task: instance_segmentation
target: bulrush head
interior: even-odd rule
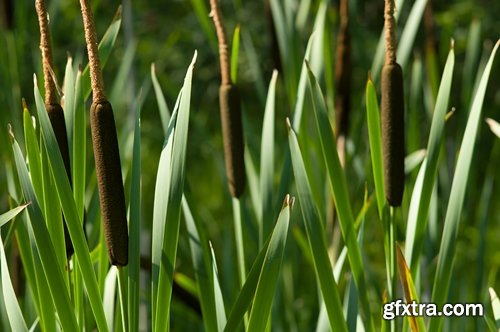
[[[44,0],[36,0],[36,9],[39,23],[41,39],[40,46],[42,54],[42,60],[44,76],[45,100],[46,108],[58,145],[65,167],[69,182],[71,183],[71,169],[68,143],[64,112],[60,104],[58,103],[56,87],[52,75],[52,52],[48,16],[46,5]],[[66,222],[64,222],[64,232],[67,258],[75,252],[67,229]]]
[[[220,111],[223,134],[225,163],[229,189],[232,197],[239,197],[243,194],[245,186],[244,144],[241,111],[241,101],[239,92],[237,86],[232,84],[230,73],[230,66],[227,41],[221,15],[218,7],[217,0],[211,0],[211,16],[214,22],[218,38],[221,73],[221,85],[219,89],[219,95]]]
[[[382,94],[381,98],[382,118],[382,134],[385,188],[386,198],[391,206],[401,206],[404,189],[404,159],[405,155],[404,120],[404,100],[403,77],[401,66],[396,62],[395,51],[395,22],[393,14],[394,12],[394,0],[386,0],[385,5],[385,35],[386,49],[385,62],[382,71]]]
[[[97,39],[93,17],[88,0],[80,0],[90,66],[90,72],[93,95],[93,101],[90,112],[90,120],[94,155],[99,194],[101,213],[110,264],[118,266],[124,266],[128,264],[128,236],[127,219],[119,150],[115,122],[111,104],[107,101],[104,91],[102,75],[100,64]]]
[[[122,180],[121,165],[115,124],[113,112],[111,104],[104,100],[103,102],[93,103],[90,112],[90,122],[91,126],[93,147],[98,185],[102,220],[104,227],[105,237],[108,249],[108,256],[111,264],[120,266],[127,265],[128,261],[128,238],[127,221],[124,190]]]

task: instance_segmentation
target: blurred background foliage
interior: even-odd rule
[[[226,186],[218,105],[219,65],[215,31],[208,15],[209,1],[192,0],[159,1],[97,0],[92,2],[98,36],[102,36],[121,4],[123,15],[122,28],[104,72],[106,90],[115,110],[119,137],[133,129],[134,101],[141,90],[145,99],[142,114],[143,221],[146,228],[150,228],[157,166],[163,142],[163,135],[156,99],[151,84],[151,66],[153,62],[168,105],[172,109],[194,50],[198,50],[198,58],[193,79],[192,108],[187,154],[187,175],[186,192],[196,207],[196,213],[206,226],[209,237],[217,248],[232,240],[232,214],[229,193]],[[429,1],[430,10],[420,25],[409,63],[404,69],[408,100],[412,68],[417,60],[427,67],[429,44],[436,51],[438,83],[448,53],[451,37],[455,42],[456,64],[450,102],[456,112],[446,126],[446,149],[456,152],[461,141],[472,92],[465,88],[473,85],[483,59],[488,56],[500,32],[500,0],[465,0]],[[32,73],[42,77],[38,24],[33,0],[1,1],[1,6],[14,5],[12,20],[7,20],[8,12],[3,10],[0,43],[0,156],[4,167],[0,167],[0,212],[8,210],[8,186],[5,169],[12,167],[11,149],[7,134],[7,124],[11,122],[18,139],[22,141],[22,125],[21,98],[25,98],[30,109],[34,109]],[[242,94],[246,143],[256,166],[259,162],[260,138],[267,86],[275,64],[272,54],[272,39],[265,11],[265,1],[221,0],[221,7],[229,40],[237,24],[241,29],[241,36],[238,81]],[[350,9],[352,81],[351,92],[352,113],[350,143],[347,148],[347,175],[355,212],[361,208],[366,183],[371,177],[364,105],[365,85],[383,25],[383,1],[350,0]],[[472,167],[472,172],[464,208],[464,222],[461,226],[456,268],[459,283],[468,279],[466,272],[482,258],[488,266],[497,267],[492,278],[499,284],[500,253],[498,249],[500,204],[499,176],[494,177],[492,203],[487,214],[496,224],[487,235],[490,256],[479,258],[468,247],[477,248],[481,239],[477,222],[482,212],[478,207],[486,177],[486,165],[499,165],[498,142],[485,135],[480,135]],[[82,21],[77,0],[50,0],[48,4],[54,56],[54,71],[61,86],[68,54],[73,57],[73,64],[85,66],[87,62]],[[416,132],[407,143],[408,153],[425,147],[433,102],[425,101],[433,95],[421,90],[416,117],[408,118],[407,130]],[[276,108],[276,155],[281,156],[287,143],[285,120],[293,110],[279,75]],[[484,104],[483,116],[499,120],[500,98],[500,61],[495,61]],[[295,42],[302,59],[320,1],[310,0],[310,10],[297,20]],[[366,234],[366,254],[381,262],[371,265],[382,280],[384,273],[381,242],[372,244],[370,240],[380,237],[381,228],[373,228],[373,233]],[[327,13],[326,46],[333,55],[338,27],[338,1],[330,1]],[[406,22],[413,1],[406,1],[403,7],[395,9],[401,13],[399,22]],[[476,32],[474,60],[466,62],[466,50]],[[326,64],[322,82],[334,80],[334,64]],[[245,237],[252,238],[247,243],[257,243],[256,225],[249,223]],[[447,153],[449,172],[453,172],[456,155]],[[182,252],[188,250],[186,240],[181,237],[179,263],[182,264]],[[221,263],[234,258],[233,253],[218,249],[224,256]],[[299,7],[302,3],[297,0],[285,0],[285,6]],[[95,176],[89,168],[89,187],[95,188]],[[449,183],[445,181],[441,198],[448,197]],[[122,162],[131,160],[122,146]],[[440,215],[446,208],[445,200],[439,202]],[[404,239],[405,226],[401,226],[398,238]],[[332,106],[334,96],[327,93],[327,103]],[[423,70],[424,79],[432,82],[429,72]],[[279,157],[275,168],[280,171],[283,160]],[[228,285],[237,281],[225,280],[222,287],[235,287]],[[410,198],[411,188],[406,190],[406,201]],[[482,122],[480,131],[486,131],[486,125]],[[449,178],[445,171],[440,177]],[[280,177],[276,173],[276,186]]]

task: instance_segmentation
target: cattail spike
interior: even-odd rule
[[[240,104],[241,106],[240,95],[237,86],[229,85],[221,85],[219,91],[220,109],[222,125],[224,145],[224,151],[226,166],[226,170],[230,192],[233,197],[240,197],[244,191],[245,185],[244,143],[243,138],[243,133]]]
[[[121,165],[113,111],[110,103],[106,101],[98,103],[93,102],[90,112],[90,118],[94,153],[99,192],[100,204],[106,242],[108,250],[108,256],[111,264],[119,266],[125,266],[128,262],[128,238],[127,221],[124,190],[122,180]]]
[[[391,65],[385,65],[382,70],[382,96],[381,100],[382,110],[382,129],[383,155],[385,174],[385,186],[386,198],[391,206],[401,206],[404,189],[404,163],[405,151],[404,128],[404,108],[403,79],[402,70],[399,64],[395,63]]]
[[[128,264],[128,238],[127,217],[117,134],[112,107],[105,97],[103,80],[99,57],[96,31],[93,17],[88,0],[80,0],[89,59],[91,82],[93,94],[93,101],[90,112],[90,119],[93,147],[101,213],[110,264],[118,266],[124,266]]]
[[[394,8],[395,7],[394,0],[385,0],[385,8],[384,12],[385,24],[385,42],[386,46],[385,61],[382,71],[382,94],[381,98],[382,114],[382,135],[383,151],[385,192],[387,200],[391,206],[401,206],[404,189],[404,166],[405,148],[404,125],[404,100],[403,75],[401,66],[397,63],[395,54],[396,46]]]

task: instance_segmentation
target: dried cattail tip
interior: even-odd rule
[[[127,220],[119,150],[115,124],[112,107],[108,101],[103,101],[99,102],[94,102],[91,107],[90,113],[93,147],[95,160],[96,172],[98,182],[100,205],[109,259],[112,264],[118,266],[125,266],[128,262],[128,239]]]
[[[382,74],[382,96],[381,100],[382,110],[382,129],[383,153],[385,176],[385,186],[386,198],[391,206],[399,206],[401,205],[404,188],[404,163],[405,151],[404,128],[404,106],[403,81],[402,68],[396,63],[383,65]]]
[[[244,143],[243,138],[243,132],[241,114],[241,108],[240,95],[237,86],[231,85],[221,85],[219,91],[220,108],[224,145],[224,151],[226,166],[226,170],[230,192],[233,197],[240,197],[244,191],[245,185]]]
[[[64,164],[66,170],[66,174],[71,184],[71,170],[69,152],[69,148],[68,141],[66,133],[66,127],[63,109],[62,109],[61,105],[57,103],[47,104],[46,108],[58,145]],[[74,250],[65,221],[64,223],[64,234],[66,246],[66,252],[68,258],[74,253]]]

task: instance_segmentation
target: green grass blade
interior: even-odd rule
[[[116,10],[117,11],[111,23],[107,29],[100,42],[98,46],[100,62],[102,68],[104,68],[110,55],[118,35],[120,28],[122,19],[121,6]],[[83,71],[82,78],[82,90],[85,101],[87,99],[91,92],[89,65],[87,65]]]
[[[6,310],[9,318],[9,322],[12,329],[12,331],[28,331],[28,329],[22,313],[21,309],[17,300],[9,273],[9,269],[7,263],[7,259],[5,253],[4,244],[0,235],[0,264],[1,282],[3,294],[4,301],[6,305]],[[4,214],[0,216],[0,223],[1,225],[2,218],[6,215]],[[12,210],[14,212],[14,216],[16,215],[16,211]],[[19,212],[23,210],[21,209]],[[25,206],[21,207],[24,208]]]
[[[182,203],[187,232],[189,237],[189,242],[194,270],[197,283],[197,289],[200,296],[200,301],[205,330],[208,332],[218,331],[217,319],[215,309],[215,302],[213,286],[213,276],[210,272],[211,260],[209,253],[210,251],[204,229],[200,224],[195,222],[192,214],[186,199],[184,197]]]
[[[492,133],[496,135],[496,137],[500,138],[500,123],[490,118],[488,118],[484,121],[486,121],[489,127],[492,132]]]
[[[129,245],[128,284],[128,323],[129,331],[135,332],[139,330],[139,300],[140,278],[140,255],[141,217],[141,125],[140,119],[141,111],[141,102],[137,101],[136,106],[133,147],[132,168],[130,194],[130,207],[129,230]],[[142,99],[141,94],[137,99]]]
[[[500,45],[500,39],[496,44],[492,52],[477,89],[469,116],[456,166],[449,200],[446,214],[437,267],[436,275],[433,288],[432,301],[439,306],[443,305],[447,298],[453,267],[457,235],[459,226],[471,163],[480,120],[483,102],[492,66],[497,50]],[[429,330],[432,331],[439,330],[442,322],[442,317],[432,317],[430,321]]]
[[[29,165],[29,169],[31,176],[34,189],[38,199],[41,203],[43,200],[43,187],[42,178],[43,180],[41,162],[40,151],[36,134],[34,126],[34,119],[29,113],[28,109],[24,108],[23,113],[23,124],[25,139],[25,144]]]
[[[410,13],[408,17],[404,28],[401,36],[399,40],[399,44],[396,55],[397,61],[404,70],[407,64],[412,50],[415,37],[421,22],[422,18],[427,2],[427,0],[416,0],[413,5]]]
[[[225,325],[226,325],[227,321],[224,303],[222,293],[220,286],[217,266],[215,254],[210,242],[210,249],[212,265],[212,272],[213,288],[215,303],[215,307],[217,322],[217,331],[223,331]]]
[[[66,223],[75,252],[91,307],[95,317],[99,330],[103,331],[107,331],[107,329],[104,312],[96,278],[90,258],[89,249],[82,229],[80,220],[69,181],[66,176],[54,176],[60,174],[66,174],[63,162],[56,139],[41,96],[37,86],[35,77],[34,92],[38,115],[44,140],[46,144],[47,153],[58,197],[62,207]]]
[[[352,210],[349,200],[349,193],[347,189],[347,183],[344,172],[339,160],[332,128],[329,119],[328,111],[319,85],[315,78],[313,73],[309,70],[309,90],[311,97],[316,123],[320,138],[323,156],[329,177],[330,190],[334,198],[337,214],[338,212],[339,222],[343,237],[348,249],[348,257],[356,286],[359,292],[365,328],[369,331],[373,331],[373,323],[371,319],[369,305],[367,288],[364,273],[364,266],[362,260],[360,248],[357,241]]]
[[[151,281],[152,289],[152,303],[153,323],[156,313],[156,303],[158,288],[159,270],[161,262],[163,238],[165,226],[165,221],[167,210],[167,206],[169,198],[169,191],[171,180],[171,163],[172,157],[173,139],[175,132],[175,125],[177,117],[178,104],[176,104],[167,130],[165,145],[161,153],[159,162],[155,188],[153,212],[152,241],[152,277]],[[177,100],[179,101],[182,94],[182,90]]]
[[[19,218],[18,224],[15,233],[22,262],[27,282],[31,290],[36,311],[41,315],[41,306],[37,281],[37,271],[39,274],[43,274],[43,269],[41,271],[35,267],[33,255],[32,245],[30,242],[30,238],[28,233],[27,226],[30,222],[28,213],[23,213]]]
[[[109,95],[109,100],[112,105],[116,105],[116,108],[125,107],[127,107],[127,104],[132,103],[132,94],[129,98],[130,91],[127,87],[127,85],[130,80],[130,74],[133,69],[133,63],[136,57],[136,53],[137,45],[135,41],[133,41],[129,44],[128,44],[123,55],[120,59],[120,63],[118,71],[115,76],[115,77],[111,86],[111,92]],[[124,97],[124,91],[126,94]]]
[[[233,35],[232,43],[231,56],[231,77],[233,84],[237,84],[238,68],[239,53],[240,37],[240,27],[238,24],[235,28]]]
[[[302,122],[302,117],[304,109],[305,99],[307,88],[308,77],[306,73],[308,72],[305,60],[310,61],[312,58],[312,48],[316,49],[318,47],[315,47],[317,37],[315,31],[310,37],[307,45],[305,53],[298,85],[297,92],[297,96],[294,111],[292,114],[292,122],[294,131],[298,133],[300,132],[300,126]]]
[[[288,229],[291,211],[293,205],[294,199],[287,195],[284,202],[282,210],[279,216],[271,237],[264,261],[255,293],[255,297],[253,303],[248,327],[248,331],[264,331],[266,327],[271,310],[277,281],[279,276],[288,233]]]
[[[401,249],[398,244],[396,247],[397,256],[398,268],[400,279],[403,289],[405,298],[407,303],[411,303],[413,301],[420,304],[417,294],[416,287],[415,287],[411,273],[402,253]],[[412,331],[418,331],[425,332],[426,330],[424,319],[422,316],[408,316],[407,319],[410,325]]]
[[[160,116],[162,123],[164,135],[167,136],[169,121],[170,121],[170,112],[167,105],[165,98],[158,80],[156,74],[156,68],[154,62],[151,66],[151,76],[155,93],[156,98],[158,105]]]
[[[414,277],[423,247],[432,192],[437,174],[439,154],[445,122],[445,116],[448,109],[448,105],[452,82],[454,65],[454,51],[452,46],[449,52],[439,89],[430,130],[429,139],[427,146],[427,154],[419,172],[417,179],[412,195],[410,205],[410,212],[408,216],[407,230],[406,234],[405,257],[412,271]]]
[[[172,150],[171,179],[167,206],[167,210],[162,247],[162,255],[160,263],[158,283],[158,294],[162,294],[157,298],[155,331],[164,331],[168,330],[172,285],[172,281],[175,264],[179,231],[181,208],[181,202],[183,193],[185,174],[185,161],[187,142],[190,107],[192,76],[194,66],[197,56],[196,51],[187,72],[182,90],[183,91],[179,106],[179,114],[177,118]]]
[[[68,146],[71,147],[73,143],[73,131],[69,129],[72,128],[74,119],[75,109],[75,74],[73,68],[73,60],[71,56],[68,57],[65,70],[63,91],[64,95],[64,100],[63,104],[65,121],[66,129],[67,127]],[[70,159],[73,166],[74,161]]]
[[[273,178],[274,176],[274,147],[275,137],[274,138],[275,119],[276,82],[277,82],[278,73],[275,69],[272,76],[269,87],[264,117],[261,142],[260,189],[261,208],[259,218],[260,225],[259,244],[260,247],[270,232],[272,227],[271,222],[274,218]]]
[[[14,218],[26,208],[30,203],[29,203],[22,205],[15,208],[1,215],[0,216],[0,227],[1,227]]]
[[[20,148],[17,142],[14,139],[12,144],[16,166],[25,198],[32,203],[27,208],[31,217],[30,219],[36,244],[47,280],[50,291],[54,304],[59,315],[61,325],[63,329],[71,331],[77,331],[78,327],[75,316],[71,308],[70,298],[66,287],[60,287],[65,284],[61,269],[58,265],[56,255],[41,211],[36,198],[25,163],[24,162]]]
[[[347,327],[343,312],[338,290],[333,275],[332,269],[328,255],[325,235],[323,225],[321,221],[316,207],[312,199],[312,195],[304,164],[296,136],[293,130],[289,128],[289,142],[299,201],[309,243],[312,253],[315,271],[325,303],[332,331],[347,331]]]
[[[82,72],[79,70],[75,79],[74,113],[73,123],[66,128],[72,128],[73,142],[72,148],[73,164],[72,163],[73,189],[75,202],[80,220],[83,224],[83,219],[85,204],[86,165],[86,152],[87,148],[86,123],[85,102],[82,95],[81,84],[81,78]]]
[[[62,271],[66,271],[66,246],[64,236],[64,232],[61,208],[57,195],[56,189],[51,174],[49,158],[43,137],[41,139],[41,148],[42,174],[43,198],[40,202],[49,233],[53,245],[57,256],[60,268]],[[66,272],[64,275],[66,283],[65,285],[69,290],[69,283]]]
[[[236,300],[230,312],[224,331],[229,332],[236,331],[243,320],[245,314],[250,305],[253,301],[263,263],[270,240],[268,239],[255,259],[249,273],[248,274],[244,284],[240,291]]]
[[[500,330],[500,301],[498,296],[494,290],[494,289],[490,287],[489,290],[490,298],[493,311],[493,315],[495,319],[496,323],[496,328]]]
[[[467,45],[464,65],[463,70],[463,75],[461,95],[462,99],[462,105],[466,106],[470,105],[470,99],[472,95],[474,86],[473,86],[475,77],[474,74],[477,67],[480,55],[481,47],[481,21],[476,18],[471,21],[467,38]]]
[[[108,329],[109,331],[113,331],[113,327],[115,322],[115,306],[117,278],[117,267],[112,266],[109,271],[105,279],[105,285],[103,295],[103,305],[105,309],[105,313]]]
[[[378,209],[380,221],[382,218],[382,214],[385,203],[384,178],[382,158],[381,126],[380,123],[380,114],[375,86],[369,77],[366,87],[366,107],[369,137],[372,168]]]
[[[209,12],[206,6],[206,2],[202,0],[191,0],[192,5],[203,30],[208,39],[210,45],[213,51],[216,52],[218,45],[215,33],[213,29],[213,25],[209,17]]]
[[[315,36],[312,46],[310,63],[311,69],[316,76],[320,77],[323,71],[324,63],[324,45],[325,24],[326,16],[328,5],[328,1],[321,1],[316,16],[313,29]]]
[[[422,149],[415,151],[405,157],[405,174],[407,175],[410,173],[422,163],[426,156],[426,151],[425,149]]]
[[[234,231],[236,246],[236,250],[238,270],[238,274],[240,285],[241,287],[245,282],[246,274],[245,247],[243,237],[243,231],[242,227],[243,223],[243,213],[241,201],[237,198],[232,198],[233,215]]]

